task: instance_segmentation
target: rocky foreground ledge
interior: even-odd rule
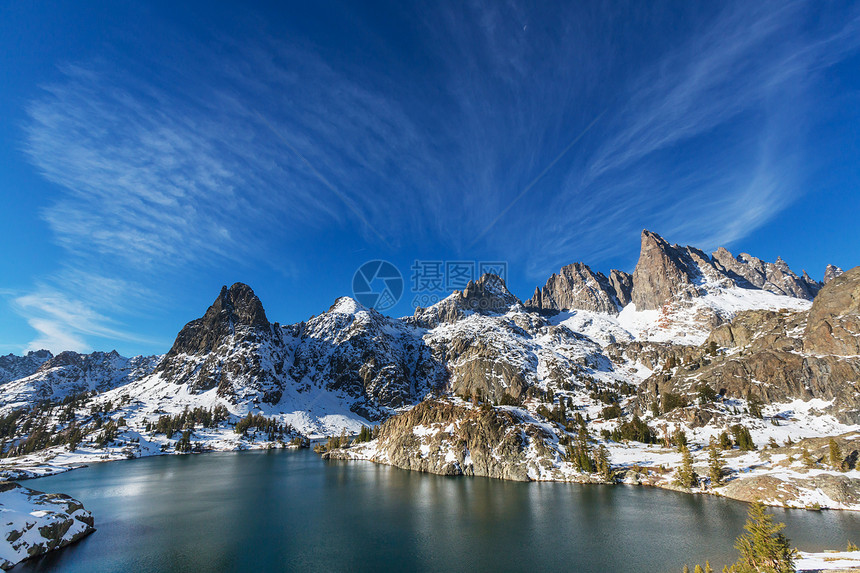
[[[0,568],[7,570],[22,561],[66,546],[79,540],[95,531],[93,516],[78,501],[64,494],[48,494],[29,489],[12,482],[0,482]]]

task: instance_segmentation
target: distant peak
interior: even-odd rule
[[[63,351],[44,362],[39,369],[39,371],[45,371],[53,368],[65,366],[80,366],[82,363],[82,355],[73,351]]]
[[[363,311],[367,311],[368,309],[353,298],[346,296],[342,296],[335,300],[335,301],[328,310],[328,313],[347,314],[355,314]]]
[[[416,308],[415,317],[420,325],[427,327],[434,327],[441,323],[452,323],[472,312],[483,314],[502,314],[517,304],[522,304],[520,300],[508,290],[504,280],[495,274],[488,273],[483,275],[476,281],[470,281],[462,291],[455,291],[448,297],[428,308]]]
[[[266,316],[262,303],[251,288],[246,284],[238,282],[229,287],[223,286],[218,296],[202,317],[185,325],[178,335],[161,368],[174,356],[182,354],[196,355],[209,352],[226,337],[235,334],[239,328],[247,335],[249,331],[269,330],[271,326]]]
[[[844,273],[843,269],[837,266],[830,264],[828,264],[825,270],[823,280],[823,284],[826,284]]]
[[[237,282],[228,288],[223,286],[218,297],[206,314],[214,313],[221,314],[237,323],[258,327],[268,327],[269,323],[262,304],[250,286],[241,282]]]
[[[477,281],[470,281],[463,291],[463,295],[468,298],[475,295],[483,296],[492,295],[513,296],[509,291],[503,279],[497,275],[490,273],[486,273],[480,277]]]

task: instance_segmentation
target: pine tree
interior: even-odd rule
[[[795,571],[794,563],[795,551],[790,548],[789,541],[781,532],[786,524],[773,522],[773,517],[765,512],[765,505],[760,501],[756,501],[750,507],[747,520],[744,529],[748,532],[737,538],[735,545],[740,554],[740,558],[732,568],[733,573],[787,573]]]
[[[829,449],[829,455],[830,463],[833,468],[841,471],[843,464],[843,459],[840,447],[835,440],[831,438],[828,443]]]
[[[594,473],[596,470],[595,463],[591,455],[591,449],[588,443],[588,432],[581,428],[580,429],[573,446],[568,446],[568,456],[571,460],[578,471],[582,473]]]
[[[612,472],[608,449],[602,443],[597,449],[595,453],[595,462],[597,470],[605,481],[610,481],[612,477]]]
[[[721,449],[726,450],[732,449],[732,442],[727,432],[723,431],[719,436],[719,444]]]
[[[689,568],[686,564],[685,564],[683,568],[682,573],[690,573]]]
[[[712,437],[709,446],[709,475],[712,487],[716,487],[721,485],[725,469],[725,465],[722,456],[722,454],[716,439]]]
[[[695,487],[698,483],[698,477],[693,468],[693,459],[689,449],[685,446],[681,446],[680,450],[682,454],[682,462],[677,474],[676,483],[682,487],[687,488]]]
[[[741,451],[749,451],[757,449],[751,437],[749,430],[744,426],[738,424],[731,427],[732,434],[738,447]]]
[[[714,573],[714,571],[712,567],[709,562],[710,561],[706,561],[704,573]]]
[[[694,569],[694,573],[704,573],[704,572],[701,566],[697,564],[696,565]]]
[[[175,450],[180,453],[187,453],[191,451],[191,443],[190,439],[191,435],[191,430],[185,430],[182,435],[181,439],[177,442],[175,446]]]
[[[679,451],[682,451],[682,448],[687,446],[688,444],[686,433],[682,429],[678,428],[673,435],[673,439],[675,443],[678,447]]]

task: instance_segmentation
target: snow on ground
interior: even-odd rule
[[[0,487],[0,567],[7,569],[28,557],[61,547],[78,539],[93,531],[93,522],[92,515],[82,507],[80,503],[65,496],[50,495],[28,489],[12,483],[2,483]]]
[[[679,344],[700,345],[706,340],[713,326],[714,316],[725,322],[731,320],[738,312],[755,309],[774,310],[787,309],[795,311],[809,310],[811,301],[771,293],[763,290],[728,287],[714,283],[702,285],[703,295],[685,300],[675,300],[659,309],[638,311],[633,303],[626,305],[617,316],[609,314],[582,310],[571,310],[562,312],[550,319],[552,324],[561,324],[576,332],[583,334],[603,346],[616,342],[635,340],[658,342],[671,342]]]
[[[833,570],[847,570],[850,568],[858,568],[860,571],[860,551],[830,552],[816,553],[804,552],[800,551],[799,557],[795,562],[797,572],[811,572]]]
[[[571,330],[587,336],[602,346],[617,342],[625,342],[633,340],[635,337],[632,330],[626,325],[622,325],[618,317],[608,314],[582,310],[563,311],[551,318],[550,323],[564,325]]]
[[[629,304],[617,315],[617,324],[637,339],[658,342],[672,342],[678,344],[700,345],[706,340],[713,326],[713,318],[717,317],[723,321],[729,321],[739,312],[752,309],[773,310],[787,309],[794,311],[808,310],[811,306],[811,301],[775,294],[763,290],[721,286],[714,284],[704,285],[706,294],[686,300],[675,300],[656,310],[637,311],[635,304]]]

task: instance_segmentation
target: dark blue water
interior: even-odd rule
[[[734,559],[733,541],[743,527],[747,505],[734,501],[639,487],[507,482],[480,478],[451,478],[410,472],[363,462],[325,462],[308,450],[169,456],[100,464],[56,476],[25,482],[30,488],[69,494],[82,501],[95,517],[98,531],[76,545],[19,566],[15,571],[129,572],[268,571],[467,571],[679,572],[684,563],[709,558],[717,570]],[[860,543],[860,514],[843,512],[774,511],[777,517],[788,524],[786,534],[803,549],[843,548],[849,538]]]

